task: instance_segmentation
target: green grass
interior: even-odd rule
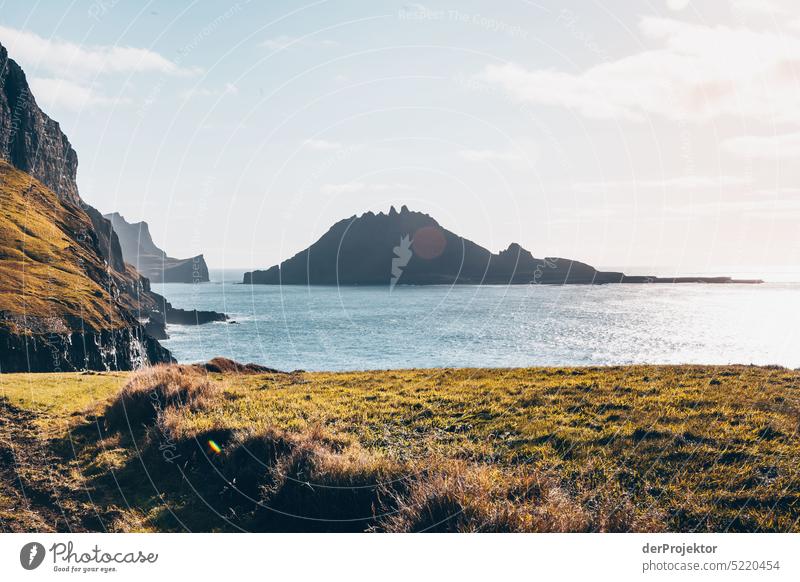
[[[158,420],[100,429],[126,375],[0,375],[0,393],[14,406],[35,412],[37,425],[64,450],[110,520],[113,530],[349,529],[345,522],[279,518],[265,506],[320,519],[356,519],[351,528],[402,531],[424,529],[505,531],[800,531],[800,372],[780,368],[733,366],[633,366],[596,368],[448,369],[348,373],[307,373],[209,376],[219,386],[189,407],[165,401]],[[173,445],[183,464],[164,463],[164,444]],[[235,483],[244,483],[254,501],[243,502]],[[182,384],[190,374],[185,368],[169,380]],[[222,447],[218,454],[208,449],[209,439]]]
[[[29,175],[0,160],[0,311],[12,316],[0,319],[0,324],[20,333],[57,331],[80,330],[82,325],[93,330],[114,329],[127,325],[117,302],[109,301],[109,292],[97,282],[105,279],[106,267],[89,238],[93,230],[90,218],[82,209],[64,202],[53,192]]]

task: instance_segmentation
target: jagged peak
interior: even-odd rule
[[[358,216],[353,216],[350,220],[357,218],[391,217],[393,218],[401,216],[418,215],[435,221],[431,216],[426,213],[412,210],[405,204],[402,204],[399,211],[398,211],[395,205],[390,206],[389,211],[378,211],[377,213],[372,211],[367,211]]]

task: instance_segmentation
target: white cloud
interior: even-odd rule
[[[5,26],[0,26],[0,40],[9,51],[9,55],[27,68],[50,72],[62,77],[74,78],[79,77],[90,77],[102,74],[126,72],[156,72],[170,74],[182,74],[194,72],[182,68],[170,60],[151,50],[141,48],[113,46],[85,46],[57,39],[46,39],[31,32],[18,30]]]
[[[753,159],[762,158],[773,160],[779,158],[800,158],[800,133],[793,133],[769,136],[743,136],[725,140],[722,144],[722,149],[736,156]]]
[[[750,16],[781,16],[788,13],[784,8],[769,0],[732,0],[731,5],[731,9],[734,14],[742,18]]]
[[[524,160],[524,157],[521,153],[512,151],[502,151],[486,149],[480,150],[463,150],[459,151],[459,156],[469,161],[476,162],[493,162],[497,161],[504,162],[518,162]]]
[[[286,35],[280,35],[280,36],[264,40],[258,44],[258,46],[277,51],[284,50],[288,48],[297,48],[302,46],[309,47],[329,47],[338,46],[337,42],[332,40],[305,38]]]
[[[800,74],[800,37],[746,29],[688,23],[672,19],[645,17],[640,20],[639,29],[646,42],[658,47],[597,65],[578,73],[546,69],[529,70],[514,63],[487,66],[477,79],[500,87],[516,100],[529,103],[568,107],[587,117],[606,119],[618,118],[642,121],[653,115],[673,120],[702,121],[724,116],[742,117],[779,122],[800,123],[800,101],[797,97]]]
[[[338,151],[344,148],[342,143],[320,139],[308,139],[303,143],[308,147],[315,150],[324,151]]]
[[[774,220],[787,219],[796,219],[800,214],[800,198],[797,189],[791,192],[787,191],[794,196],[783,198],[775,198],[769,197],[747,200],[728,200],[713,202],[707,202],[665,209],[669,214],[686,216],[695,219],[700,219],[725,213],[733,213],[745,215],[749,218],[757,218]]]
[[[219,97],[238,94],[238,87],[231,83],[226,83],[222,88],[214,89],[202,87],[194,87],[182,92],[180,97],[184,100],[189,100],[198,97]]]
[[[669,9],[675,11],[681,11],[688,7],[690,0],[667,0],[666,4]]]
[[[40,107],[45,111],[50,110],[58,106],[72,110],[79,110],[86,107],[98,105],[103,106],[130,103],[128,98],[111,98],[98,93],[94,88],[76,83],[63,79],[34,77],[29,80],[32,90]]]
[[[74,110],[87,107],[129,103],[130,99],[105,97],[98,88],[97,78],[102,75],[118,73],[156,73],[180,75],[197,73],[197,69],[185,69],[157,53],[148,49],[107,45],[82,45],[58,39],[48,39],[31,32],[0,25],[0,40],[7,49],[10,57],[17,61],[31,77],[31,83],[38,102],[46,111],[59,108]]]
[[[458,156],[470,162],[483,163],[507,163],[522,166],[529,166],[533,164],[538,160],[540,151],[537,141],[523,137],[518,138],[511,142],[507,148],[493,148],[465,149],[458,151]]]
[[[333,195],[354,193],[367,191],[372,192],[383,192],[390,191],[409,190],[409,185],[401,183],[375,183],[353,182],[348,183],[328,184],[324,184],[321,189],[322,194]]]
[[[638,189],[690,190],[701,190],[725,187],[727,188],[750,185],[750,181],[744,178],[735,176],[706,176],[692,175],[661,179],[642,179],[599,181],[574,183],[572,187],[573,191],[585,193],[595,193],[609,190]]]

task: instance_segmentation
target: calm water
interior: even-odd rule
[[[281,369],[344,370],[452,366],[480,366],[585,365],[643,363],[735,363],[776,364],[800,368],[800,285],[787,283],[756,285],[618,285],[608,286],[420,287],[366,288],[243,286],[238,275],[228,275],[226,280],[204,284],[154,284],[176,307],[218,310],[228,313],[238,324],[210,324],[199,327],[170,326],[171,339],[164,342],[180,362],[204,361],[219,355],[245,362],[254,362]]]

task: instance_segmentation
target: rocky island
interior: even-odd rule
[[[402,207],[399,212],[393,207],[386,214],[369,212],[339,221],[311,246],[283,262],[268,269],[245,273],[243,284],[336,285],[373,285],[490,284],[494,285],[532,284],[689,283],[760,283],[760,280],[739,280],[728,277],[680,277],[630,276],[620,272],[600,271],[589,265],[572,259],[556,257],[538,258],[515,242],[497,254],[444,228],[432,216]]]

